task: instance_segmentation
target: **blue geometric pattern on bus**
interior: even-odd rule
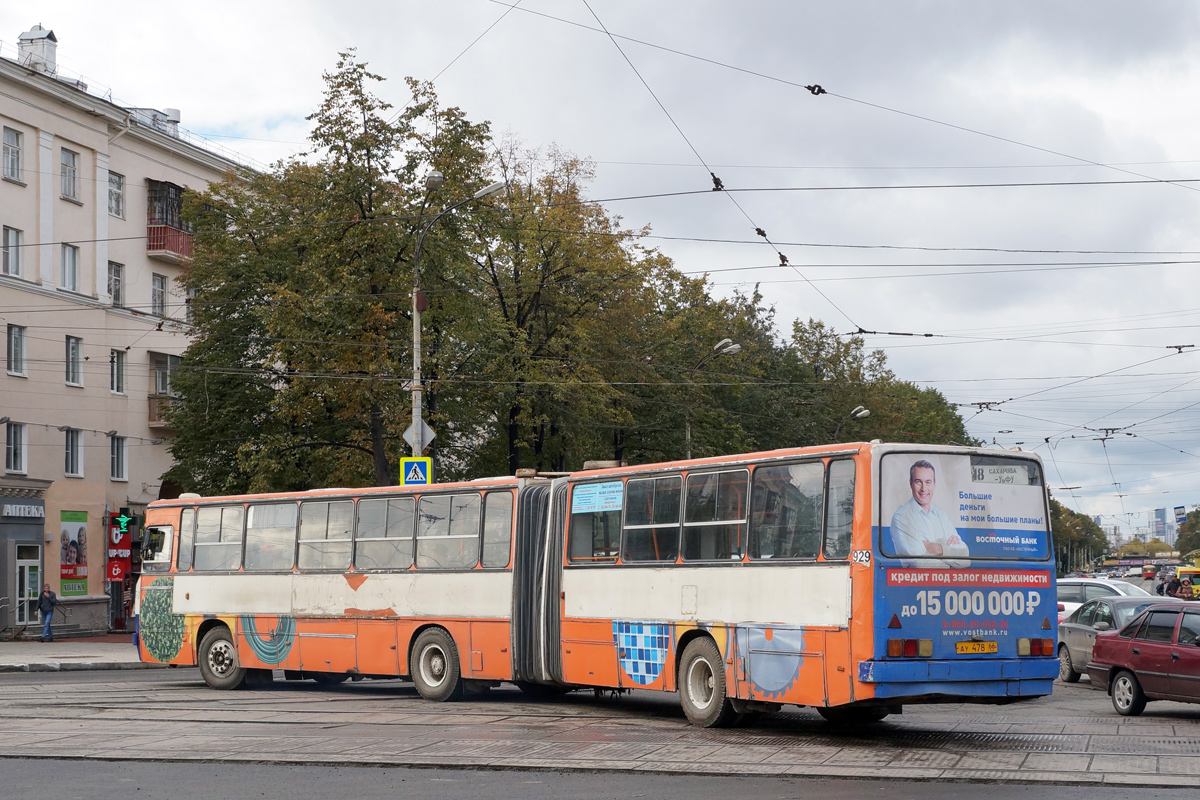
[[[792,688],[798,677],[803,660],[804,638],[803,630],[751,628],[747,631],[748,647],[750,658],[750,681],[755,692],[769,698],[781,698]]]
[[[636,622],[614,621],[613,626],[614,640],[617,647],[620,666],[627,675],[638,685],[649,685],[658,679],[662,672],[670,646],[671,638],[669,625],[646,622]]]
[[[262,638],[257,630],[256,619],[253,615],[240,615],[241,627],[247,643],[256,656],[262,663],[276,665],[282,662],[288,656],[295,640],[296,622],[294,616],[278,616],[276,628],[266,631],[266,637]]]

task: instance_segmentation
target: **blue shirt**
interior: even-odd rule
[[[969,555],[968,548],[946,514],[933,506],[926,512],[914,498],[898,508],[892,518],[890,530],[895,555],[928,556],[925,542],[941,545],[943,558],[924,558],[919,561],[904,561],[904,566],[941,567],[967,567],[970,563],[965,560]],[[958,537],[957,543],[950,544],[951,537]]]

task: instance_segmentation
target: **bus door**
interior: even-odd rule
[[[561,621],[560,604],[563,530],[566,518],[565,503],[567,483],[563,478],[550,483],[539,483],[523,486],[519,491],[514,566],[512,644],[513,680],[541,684],[560,683],[561,665],[559,650]]]

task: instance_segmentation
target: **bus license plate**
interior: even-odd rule
[[[985,641],[983,642],[962,642],[956,643],[956,654],[993,654],[998,652],[998,642],[994,641]]]

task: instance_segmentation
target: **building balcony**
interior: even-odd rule
[[[187,231],[169,225],[155,224],[150,224],[147,230],[147,256],[173,264],[179,264],[192,258],[192,234]]]
[[[175,398],[168,395],[148,395],[149,405],[148,426],[153,429],[174,430],[173,426],[167,419],[167,414],[175,402]]]

